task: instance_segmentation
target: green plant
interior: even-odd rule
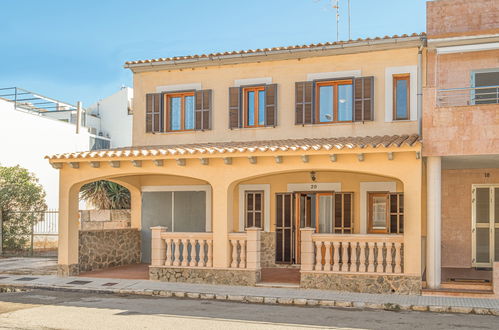
[[[86,184],[80,189],[80,197],[90,203],[98,209],[130,209],[130,193],[128,189],[116,183],[104,180],[101,180]]]
[[[38,183],[38,179],[26,169],[19,166],[7,167],[0,166],[0,211],[2,212],[3,228],[3,245],[6,250],[21,250],[27,247],[31,237],[32,226],[43,218],[43,214],[47,207],[45,201],[45,193],[43,187]]]

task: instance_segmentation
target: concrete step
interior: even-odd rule
[[[481,282],[445,282],[441,283],[441,288],[444,289],[449,289],[468,290],[476,290],[487,291],[491,291],[493,288],[491,283]]]
[[[422,296],[445,296],[462,297],[485,298],[493,298],[495,293],[491,290],[464,289],[458,288],[459,289],[453,288],[441,288],[439,289],[422,289]]]
[[[257,287],[277,288],[299,288],[299,284],[291,283],[287,283],[269,282],[260,282],[255,285]]]

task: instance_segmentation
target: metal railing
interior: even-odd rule
[[[472,87],[460,88],[442,89],[438,89],[436,95],[436,105],[439,107],[466,106],[485,104],[499,104],[499,85],[492,86]]]
[[[33,228],[33,235],[58,235],[58,217],[59,213],[58,210],[46,210],[43,215],[43,219],[35,224]]]

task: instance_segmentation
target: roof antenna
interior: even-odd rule
[[[333,5],[332,8],[336,9],[336,18],[337,36],[337,41],[339,41],[339,19],[340,15],[339,8],[339,0],[335,0],[336,4],[337,5]]]

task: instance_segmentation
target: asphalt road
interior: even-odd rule
[[[301,328],[364,329],[455,329],[496,329],[499,318],[492,316],[406,312],[396,312],[371,310],[284,306],[168,298],[112,295],[108,294],[88,294],[39,290],[28,292],[0,293],[0,329],[205,329],[288,329]]]

